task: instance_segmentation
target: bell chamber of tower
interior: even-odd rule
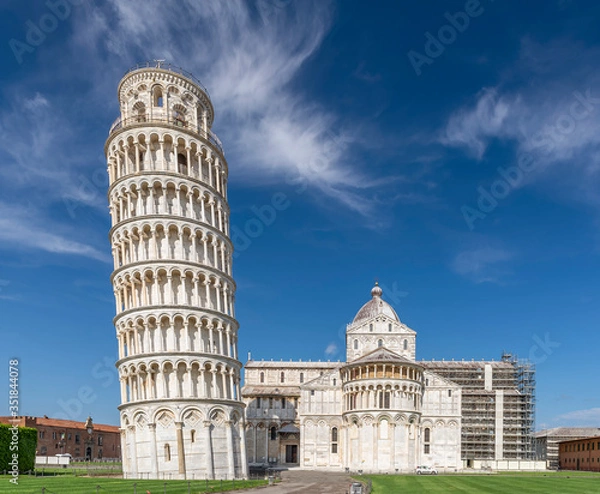
[[[229,236],[229,209],[226,196],[228,167],[220,141],[212,131],[214,111],[207,91],[197,79],[179,68],[157,62],[129,70],[118,86],[120,115],[110,128],[105,148],[109,178],[108,198],[112,227],[109,234],[114,262],[112,279],[116,308],[115,325],[119,351],[118,369],[121,388],[120,415],[124,474],[126,478],[247,478],[244,408],[240,392],[240,363],[237,352],[238,328],[234,310],[235,283],[232,277],[233,246]]]

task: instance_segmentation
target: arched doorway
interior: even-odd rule
[[[91,461],[92,459],[92,448],[88,446],[86,449],[86,461]]]

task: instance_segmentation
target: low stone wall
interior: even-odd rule
[[[35,465],[70,465],[70,457],[43,456],[35,456]]]
[[[474,460],[473,463],[472,470],[510,471],[542,471],[546,470],[546,461],[522,460]],[[464,467],[466,470],[466,461]]]

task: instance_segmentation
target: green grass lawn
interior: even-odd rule
[[[472,494],[600,494],[600,475],[580,472],[546,472],[529,474],[525,473],[495,475],[453,475],[419,476],[414,475],[398,476],[389,476],[385,475],[360,477],[360,479],[368,478],[372,480],[373,494],[393,494],[397,493],[408,494],[447,494],[451,493]]]
[[[190,488],[188,492],[188,482],[175,480],[167,481],[139,480],[127,480],[111,478],[63,476],[49,477],[36,477],[24,475],[19,476],[19,484],[15,485],[9,482],[11,477],[0,475],[0,494],[8,493],[13,494],[42,494],[42,488],[46,487],[45,494],[92,494],[97,493],[104,494],[147,494],[147,490],[152,494],[197,494],[207,492],[211,493],[224,492],[228,490],[238,489],[266,485],[268,481],[260,480],[243,481],[238,479],[234,485],[231,480],[222,482],[222,490],[220,481],[208,481],[208,487],[205,481],[190,481]],[[135,491],[133,485],[137,483]]]

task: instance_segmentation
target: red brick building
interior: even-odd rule
[[[43,417],[0,417],[0,423],[35,428],[38,432],[37,456],[53,456],[68,453],[75,459],[89,460],[108,459],[121,459],[121,448],[119,427],[101,424],[95,424],[88,418],[89,423]],[[91,435],[87,430],[91,424]]]
[[[561,470],[576,470],[600,472],[600,436],[595,436],[582,439],[563,441],[559,443],[559,465]]]

